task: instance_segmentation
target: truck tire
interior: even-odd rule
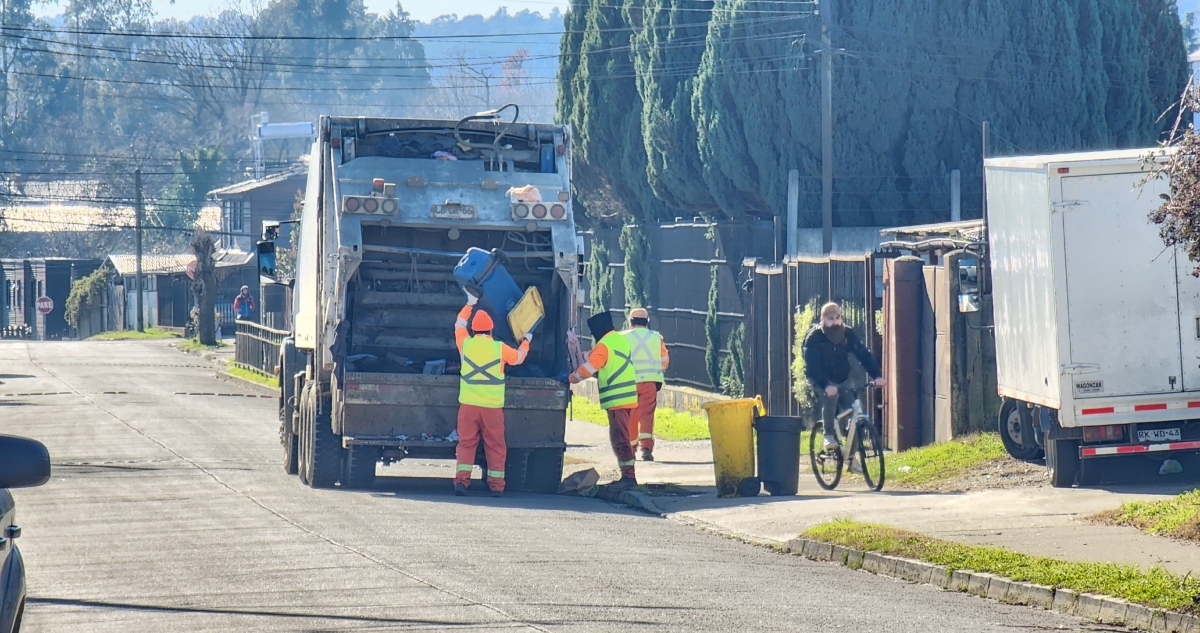
[[[281,347],[279,363],[280,417],[280,438],[284,453],[284,469],[287,474],[294,475],[298,473],[298,438],[295,432],[296,399],[294,375],[296,371],[297,360],[294,347],[288,338]]]
[[[308,420],[309,410],[308,400],[309,396],[307,388],[302,388],[299,395],[295,432],[297,439],[297,473],[303,485],[309,485],[311,469],[309,465],[309,456],[311,452],[308,431],[311,425]]]
[[[1068,488],[1075,484],[1079,474],[1080,460],[1078,452],[1080,441],[1071,439],[1046,440],[1046,462],[1049,474],[1051,485],[1057,488]]]
[[[1022,402],[1008,398],[1004,398],[998,414],[998,430],[1006,452],[1015,459],[1023,461],[1032,461],[1042,457],[1042,449],[1036,442],[1033,436],[1032,416],[1030,411]]]
[[[564,449],[541,448],[532,450],[528,461],[526,475],[526,485],[531,492],[543,494],[556,494],[562,480]]]
[[[305,458],[307,470],[307,484],[314,488],[331,488],[337,483],[342,469],[342,451],[340,437],[333,433],[331,424],[330,405],[326,397],[321,413],[317,411],[318,397],[314,395],[315,383],[309,382],[305,388],[308,396],[307,400],[306,415],[307,422],[304,434],[307,451]]]
[[[346,448],[345,461],[345,470],[342,480],[344,487],[359,489],[369,488],[374,484],[376,476],[376,466],[382,454],[382,449],[378,446],[371,446],[357,445]]]

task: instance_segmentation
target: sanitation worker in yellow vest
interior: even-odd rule
[[[614,330],[611,314],[605,311],[588,319],[588,326],[596,343],[584,364],[571,374],[569,380],[573,385],[595,375],[598,379],[600,407],[606,411],[609,423],[610,444],[616,455],[622,478],[608,486],[611,491],[620,491],[637,486],[635,471],[636,460],[629,436],[629,422],[637,406],[637,382],[631,358],[630,343],[624,334]]]
[[[504,369],[506,365],[519,365],[526,359],[533,333],[527,333],[516,350],[492,337],[493,321],[486,312],[479,310],[471,317],[477,298],[467,292],[467,304],[458,315],[455,326],[456,343],[461,355],[460,404],[457,422],[458,444],[456,450],[457,467],[454,483],[456,496],[465,496],[469,486],[479,440],[483,440],[487,466],[486,480],[493,497],[503,497],[505,486],[506,443],[504,426],[505,382]],[[468,334],[468,317],[473,334]]]
[[[649,312],[644,308],[634,308],[630,314],[630,329],[623,331],[631,346],[631,357],[637,381],[637,406],[631,419],[629,432],[630,442],[635,449],[640,445],[642,461],[653,461],[654,437],[654,421],[657,404],[657,395],[665,380],[664,375],[669,365],[669,354],[661,333],[649,329]]]

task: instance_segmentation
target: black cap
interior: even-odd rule
[[[590,332],[593,338],[598,341],[604,336],[615,329],[613,323],[613,319],[611,313],[606,311],[592,316],[587,321]]]

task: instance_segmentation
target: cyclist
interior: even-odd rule
[[[878,388],[885,384],[879,363],[875,357],[863,344],[854,331],[844,325],[842,308],[836,303],[830,302],[821,307],[820,322],[809,331],[803,343],[803,355],[806,377],[818,398],[825,432],[824,448],[827,452],[836,449],[839,445],[834,426],[837,414],[852,407],[855,386],[850,378],[849,355],[854,354]],[[851,458],[850,467],[852,472],[861,471],[861,466]]]

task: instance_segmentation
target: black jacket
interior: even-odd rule
[[[851,368],[848,355],[853,354],[859,361],[872,379],[880,377],[881,371],[878,361],[864,345],[852,329],[846,327],[845,336],[842,342],[836,345],[825,336],[819,324],[812,328],[806,336],[803,345],[803,353],[806,377],[815,390],[820,391],[830,385],[841,384],[848,379]]]

